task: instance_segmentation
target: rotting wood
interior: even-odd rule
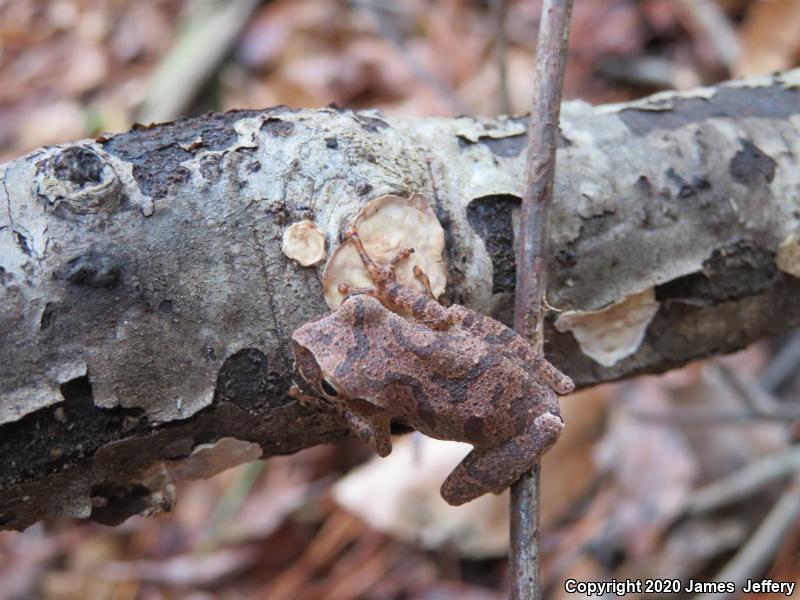
[[[286,395],[291,375],[289,336],[298,325],[326,311],[316,269],[299,267],[281,253],[282,232],[293,222],[311,218],[327,234],[328,248],[364,203],[383,194],[420,192],[429,197],[447,233],[448,299],[510,322],[515,265],[510,228],[515,226],[525,159],[525,119],[389,119],[374,111],[354,113],[332,107],[318,111],[241,111],[186,120],[37,151],[0,167],[0,394],[0,524],[19,528],[52,514],[71,514],[116,523],[127,515],[168,506],[167,479],[195,448],[225,437],[261,445],[264,457],[342,438],[344,430],[324,415],[306,413]],[[547,357],[583,386],[640,373],[662,371],[702,356],[731,351],[800,323],[799,280],[775,267],[774,254],[800,221],[800,70],[777,76],[620,105],[592,107],[580,102],[564,103],[552,223],[548,303],[560,310],[595,311],[653,287],[659,307],[638,348],[608,367],[583,354],[571,333],[545,328]]]

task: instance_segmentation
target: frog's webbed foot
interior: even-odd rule
[[[571,378],[559,370],[549,362],[543,358],[537,358],[533,365],[536,372],[551,388],[555,392],[560,395],[568,394],[575,390],[575,385]]]
[[[341,415],[353,433],[376,453],[380,456],[384,457],[390,454],[392,450],[391,434],[390,429],[390,421],[388,417],[375,416],[367,418],[350,410],[345,409],[341,413]]]
[[[516,481],[523,474],[556,442],[564,426],[562,419],[551,413],[544,413],[535,419],[523,433],[494,448],[473,449],[451,473],[441,487],[441,495],[450,505],[461,505],[489,492],[499,493]]]

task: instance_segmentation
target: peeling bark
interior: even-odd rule
[[[114,524],[132,514],[169,508],[173,480],[200,476],[253,457],[251,441],[268,457],[343,438],[347,431],[330,415],[311,412],[286,395],[292,377],[289,336],[300,324],[326,311],[319,279],[322,267],[302,268],[281,253],[282,232],[292,223],[310,218],[325,232],[329,253],[338,244],[339,234],[365,203],[384,194],[427,195],[447,233],[448,299],[509,322],[513,305],[514,235],[524,170],[525,120],[512,118],[389,119],[374,111],[297,111],[279,107],[263,111],[239,111],[145,127],[111,137],[42,149],[0,167],[0,358],[0,527],[20,528],[51,515],[68,514]],[[549,304],[563,311],[596,311],[654,287],[658,309],[639,346],[607,367],[585,355],[571,333],[547,329],[547,357],[583,386],[646,372],[659,372],[702,356],[731,351],[800,323],[800,280],[776,267],[775,254],[787,238],[798,233],[800,207],[800,70],[781,75],[618,105],[593,107],[579,101],[564,104],[552,225]]]

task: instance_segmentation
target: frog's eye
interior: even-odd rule
[[[333,397],[338,397],[338,392],[334,386],[326,379],[322,379],[321,384],[322,391],[328,396]]]

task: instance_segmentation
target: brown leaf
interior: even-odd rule
[[[66,68],[62,75],[60,84],[64,93],[75,96],[80,95],[98,88],[107,77],[108,65],[105,49],[98,45],[88,45],[82,44],[73,48],[70,52]]]
[[[596,477],[594,454],[606,411],[607,398],[614,388],[610,386],[600,386],[561,398],[561,411],[566,427],[559,441],[544,457],[542,462],[541,511],[541,523],[544,528],[550,528],[566,516],[594,482]]]
[[[741,34],[743,50],[740,61],[735,70],[737,76],[765,75],[773,72],[787,69],[797,64],[800,47],[800,3],[796,0],[762,0],[751,2]]]
[[[27,150],[42,146],[66,142],[84,137],[86,134],[84,112],[79,104],[67,101],[61,101],[35,109],[23,116],[17,126],[18,145]]]
[[[677,425],[668,423],[648,423],[637,419],[626,411],[618,410],[612,414],[612,420],[606,436],[598,449],[597,459],[600,467],[614,477],[613,489],[616,496],[615,506],[607,521],[607,525],[624,539],[633,557],[640,557],[653,551],[662,533],[683,510],[697,475],[695,460],[683,433]],[[669,406],[670,399],[656,378],[645,377],[622,387],[622,398],[627,406],[640,408],[644,406],[653,411]]]

